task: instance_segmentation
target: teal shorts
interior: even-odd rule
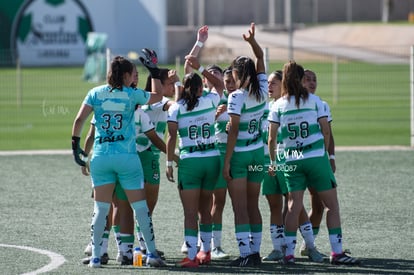
[[[90,166],[92,182],[93,187],[96,187],[112,183],[115,184],[118,180],[123,189],[128,190],[144,189],[144,177],[140,159],[136,153],[134,154],[117,154],[93,156],[90,162]]]
[[[220,156],[215,156],[213,157],[207,157],[189,158],[181,159],[179,163],[178,172],[178,186],[180,190],[197,189],[211,190],[212,191],[214,190],[218,178],[221,173],[220,170]]]
[[[263,179],[264,175],[264,149],[265,148],[261,147],[255,150],[244,152],[233,152],[230,164],[230,174],[233,179],[242,178],[247,178],[247,181],[261,183]]]
[[[334,177],[327,154],[323,155],[325,156],[305,159],[301,159],[287,162],[285,169],[284,174],[289,192],[304,190],[308,187],[312,187],[318,192],[326,191],[334,188],[337,186],[335,177]]]
[[[155,185],[159,185],[160,183],[160,168],[159,161],[160,157],[159,153],[154,153],[151,147],[143,152],[139,152],[138,154],[140,158],[142,164],[144,175],[144,179],[145,183],[153,184]]]

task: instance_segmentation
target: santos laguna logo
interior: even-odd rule
[[[92,26],[90,18],[84,6],[77,0],[28,0],[23,4],[15,18],[11,34],[11,48],[14,49],[14,58],[19,60],[22,65],[78,65],[84,63],[86,56],[86,43],[87,33],[92,31]]]

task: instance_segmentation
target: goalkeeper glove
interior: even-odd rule
[[[140,56],[139,59],[144,66],[149,70],[151,77],[156,79],[160,79],[160,71],[158,67],[157,66],[158,61],[156,52],[153,50],[146,48],[145,48],[140,51],[143,53],[143,56]]]
[[[89,156],[80,148],[80,137],[74,136],[72,136],[72,148],[74,159],[77,164],[81,166],[85,166],[86,164],[86,163],[82,158],[81,156],[85,157]]]

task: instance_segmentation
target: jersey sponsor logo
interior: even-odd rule
[[[125,139],[123,135],[116,135],[114,136],[100,137],[99,139],[99,143],[102,143],[100,144],[107,142],[111,143],[114,142],[126,140]]]
[[[188,150],[189,150],[190,154],[191,153],[199,151],[204,151],[216,148],[214,143],[204,144],[206,143],[200,143],[198,144],[194,146],[190,146]]]

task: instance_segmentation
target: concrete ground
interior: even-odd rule
[[[410,48],[414,43],[414,25],[374,24],[331,24],[331,25],[311,27],[299,27],[294,31],[291,41],[293,51],[289,51],[290,39],[288,33],[279,28],[270,29],[260,25],[256,26],[256,38],[262,47],[267,50],[269,59],[280,61],[288,60],[291,53],[294,59],[298,61],[303,60],[312,61],[331,60],[335,58],[376,63],[399,64],[409,64]],[[209,28],[209,37],[202,52],[202,58],[207,62],[228,62],[237,55],[252,55],[251,50],[243,39],[241,34],[248,33],[249,25],[244,26],[213,26]]]

